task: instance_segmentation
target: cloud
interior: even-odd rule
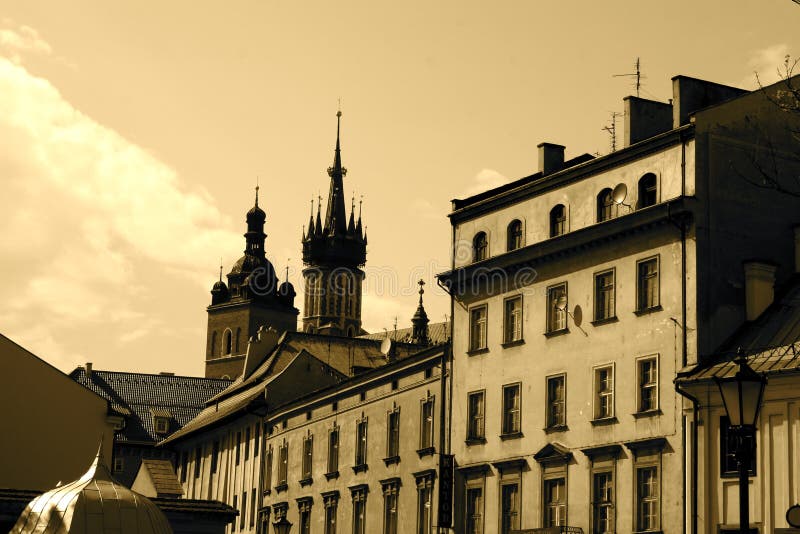
[[[465,198],[505,184],[509,182],[508,178],[493,169],[483,169],[478,172],[471,183],[465,190],[461,196],[461,198]]]
[[[789,51],[788,45],[784,44],[775,44],[752,52],[747,62],[747,66],[752,74],[748,74],[740,83],[741,86],[747,88],[756,88],[759,80],[762,85],[768,85],[778,81],[780,78],[780,71],[783,67]]]
[[[18,64],[22,62],[22,53],[48,56],[52,54],[52,49],[49,43],[41,37],[38,31],[28,26],[15,24],[13,20],[4,18],[0,24],[0,53],[14,62]]]

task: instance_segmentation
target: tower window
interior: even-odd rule
[[[473,261],[477,262],[486,259],[488,256],[488,241],[487,236],[485,232],[480,232],[476,234],[473,240]]]
[[[565,205],[561,204],[557,204],[550,212],[550,237],[554,237],[562,235],[566,232],[566,224],[567,218]]]
[[[223,347],[223,354],[228,355],[232,354],[232,334],[230,330],[226,330],[224,334]]]
[[[218,337],[216,331],[212,332],[210,344],[211,344],[210,349],[210,357],[214,358],[218,356],[217,347],[217,341]]]

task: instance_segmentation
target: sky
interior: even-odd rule
[[[260,185],[260,205],[266,210],[267,254],[280,274],[288,267],[290,281],[302,291],[300,236],[313,198],[326,195],[336,133],[336,110],[342,108],[342,150],[346,195],[362,205],[369,242],[362,316],[367,331],[409,326],[416,306],[416,280],[426,280],[425,306],[432,321],[445,321],[450,299],[435,283],[435,274],[449,269],[450,202],[537,171],[537,145],[545,141],[566,145],[566,158],[586,153],[609,153],[611,113],[622,112],[622,98],[635,92],[630,76],[639,57],[643,76],[641,96],[666,102],[671,96],[671,77],[680,74],[750,89],[757,87],[755,73],[772,82],[786,55],[800,57],[800,5],[791,0],[631,2],[512,0],[492,3],[467,0],[384,2],[356,1],[87,1],[57,2],[0,0],[0,262],[0,332],[65,372],[88,361],[98,369],[203,375],[207,306],[221,260],[226,273],[243,252],[244,213],[252,206],[256,182]]]

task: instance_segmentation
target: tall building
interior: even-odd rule
[[[745,301],[763,302],[745,288],[785,283],[794,271],[793,228],[799,217],[797,198],[769,186],[764,171],[790,182],[800,173],[791,117],[772,102],[780,93],[780,85],[752,92],[682,76],[673,77],[673,98],[669,104],[632,97],[625,98],[626,134],[624,148],[598,158],[587,154],[566,160],[563,145],[539,144],[539,172],[452,204],[453,269],[439,276],[453,297],[453,367],[451,436],[458,472],[454,504],[456,533],[511,532],[520,529],[575,527],[585,532],[693,532],[690,517],[707,517],[703,533],[735,528],[731,516],[720,518],[709,511],[720,503],[692,502],[690,489],[706,492],[689,467],[687,442],[710,432],[686,414],[672,383],[680,370],[702,363],[751,316]]]
[[[208,309],[208,323],[205,368],[205,377],[210,378],[236,379],[242,372],[248,339],[255,334],[260,326],[267,325],[279,331],[295,331],[299,312],[294,306],[295,291],[288,279],[279,285],[275,269],[266,256],[264,225],[267,214],[258,206],[258,187],[256,187],[255,204],[246,214],[247,231],[244,235],[246,242],[244,253],[227,275],[228,284],[223,283],[221,267],[219,281],[215,283],[211,291],[212,301]]]
[[[340,124],[341,112],[337,112],[337,137],[333,164],[328,170],[330,185],[324,223],[321,217],[321,200],[317,206],[316,221],[312,210],[307,229],[302,237],[303,261],[306,267],[303,272],[305,283],[305,301],[303,321],[303,331],[308,332],[353,337],[363,334],[361,318],[362,288],[364,273],[361,269],[366,261],[367,235],[362,225],[361,214],[355,219],[355,206],[352,202],[349,221],[346,214],[343,180],[348,170],[342,166],[340,143]]]

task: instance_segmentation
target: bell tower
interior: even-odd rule
[[[302,237],[305,289],[303,324],[304,331],[309,332],[352,337],[362,334],[361,319],[362,285],[364,278],[363,267],[366,261],[367,236],[362,226],[360,203],[357,223],[355,219],[355,204],[352,202],[348,221],[343,188],[343,180],[348,170],[342,166],[340,143],[340,127],[341,111],[337,111],[337,135],[333,165],[327,169],[330,180],[330,185],[324,222],[321,216],[321,198],[317,204],[316,220],[312,209],[307,232]]]

